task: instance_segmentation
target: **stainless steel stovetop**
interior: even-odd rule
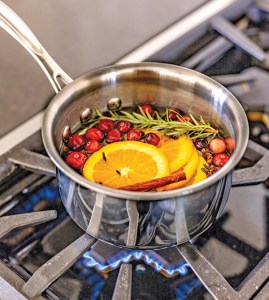
[[[0,234],[1,238],[0,257],[0,299],[199,299],[265,299],[269,294],[269,230],[269,192],[268,187],[269,165],[269,103],[267,96],[267,87],[269,76],[264,49],[269,48],[269,2],[265,0],[261,1],[211,1],[190,14],[121,59],[116,63],[124,63],[142,61],[156,61],[181,65],[203,72],[227,86],[238,98],[244,107],[249,118],[251,133],[248,149],[238,168],[242,169],[233,182],[234,186],[243,178],[245,185],[255,182],[255,186],[233,187],[228,202],[223,213],[212,227],[198,238],[183,245],[160,250],[137,251],[123,249],[97,241],[83,232],[68,216],[61,204],[58,192],[54,166],[45,155],[40,135],[42,112],[9,134],[2,138],[0,150]],[[262,48],[257,48],[241,36],[240,31]]]

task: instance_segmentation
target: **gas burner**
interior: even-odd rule
[[[176,247],[168,248],[164,250],[155,250],[157,251],[149,250],[142,251],[140,250],[129,250],[116,247],[109,244],[105,244],[99,241],[91,250],[86,252],[83,256],[84,264],[89,267],[93,267],[102,272],[107,273],[119,267],[123,263],[129,263],[132,261],[136,261],[148,265],[152,267],[158,272],[169,278],[179,275],[185,276],[188,272],[188,265],[180,255]]]

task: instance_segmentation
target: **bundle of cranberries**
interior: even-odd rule
[[[68,165],[80,172],[89,156],[105,145],[108,144],[121,141],[141,141],[158,147],[161,138],[155,133],[147,129],[146,132],[138,126],[134,127],[131,121],[123,120],[115,121],[108,117],[109,118],[101,118],[97,123],[82,134],[75,133],[65,140],[62,155]],[[230,137],[225,139],[219,136],[215,138],[198,138],[193,140],[194,146],[206,160],[207,164],[203,170],[208,176],[212,175],[214,173],[227,163],[234,149],[234,142]],[[171,121],[186,122],[194,124],[192,118],[179,112],[179,110],[173,109],[168,109],[168,119]],[[155,109],[149,104],[142,104],[136,112],[141,112],[148,116],[154,117]]]
[[[156,146],[159,143],[160,139],[155,133],[149,133],[145,135],[143,131],[139,129],[133,128],[132,124],[127,121],[123,121],[115,122],[108,118],[106,119],[101,119],[98,124],[94,127],[87,130],[84,135],[76,134],[71,135],[65,143],[64,151],[65,161],[73,168],[78,170],[83,167],[88,157],[93,153],[97,151],[104,145],[110,143],[121,141],[124,139],[132,141],[139,141],[143,139],[145,143],[148,143]],[[140,107],[147,113],[152,114],[153,110],[152,106],[148,104],[145,104]]]

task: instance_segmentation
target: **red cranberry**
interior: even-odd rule
[[[101,119],[98,124],[97,127],[101,130],[105,132],[107,132],[112,129],[114,128],[114,121],[109,119]]]
[[[87,130],[85,134],[85,137],[89,140],[103,141],[104,137],[104,132],[98,128],[91,128]]]
[[[190,116],[186,115],[182,115],[179,120],[179,122],[188,122],[193,123],[193,121]]]
[[[207,147],[207,141],[204,139],[196,139],[194,142],[194,146],[195,146],[197,150],[202,150],[202,149]]]
[[[124,134],[125,133],[126,133],[132,128],[132,124],[130,122],[126,121],[119,121],[116,126],[119,131]]]
[[[143,104],[140,106],[142,110],[145,114],[149,114],[152,115],[154,111],[151,105],[147,104]]]
[[[93,153],[97,151],[101,148],[101,145],[99,141],[95,140],[89,140],[86,144],[84,148],[85,151],[89,153]]]
[[[127,134],[127,140],[129,140],[138,141],[142,139],[144,135],[144,132],[142,130],[136,129],[131,129]]]
[[[224,153],[226,150],[226,145],[223,139],[217,138],[215,138],[211,140],[209,144],[209,150],[213,153],[217,154],[218,153]]]
[[[122,140],[122,136],[121,132],[117,129],[113,129],[107,132],[106,141],[108,143],[118,142],[118,141]]]
[[[83,167],[87,159],[87,155],[81,152],[71,152],[66,156],[66,160],[65,158],[67,164],[76,169],[79,169]]]
[[[144,139],[145,143],[151,144],[155,146],[157,146],[158,145],[160,141],[160,137],[157,134],[153,133],[149,133],[145,135]]]
[[[175,109],[169,109],[168,114],[169,119],[173,121],[175,121],[179,120],[180,114],[179,110]]]
[[[224,140],[224,141],[226,145],[227,149],[231,155],[233,153],[235,146],[234,140],[230,137],[229,137]]]
[[[217,167],[221,167],[225,165],[230,158],[228,155],[223,153],[218,153],[220,154],[216,154],[213,159],[213,164]]]
[[[68,141],[67,144],[71,149],[76,150],[83,148],[86,142],[85,138],[82,136],[78,134],[75,134],[71,136]]]

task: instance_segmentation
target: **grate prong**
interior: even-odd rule
[[[14,229],[17,228],[29,226],[33,226],[55,219],[57,216],[57,212],[54,210],[49,210],[51,211],[47,211],[28,213],[9,216],[5,216],[0,218],[0,239]]]
[[[94,244],[96,240],[90,236],[86,233],[72,243],[60,252],[54,256],[39,268],[30,278],[25,284],[22,289],[22,293],[30,299],[34,298],[42,294],[42,292],[46,289],[75,263],[79,257]]]
[[[189,242],[178,246],[177,247],[179,252],[182,256],[187,262],[190,266],[193,271],[208,291],[214,298],[219,300],[224,299],[237,300],[242,299],[238,293],[231,287],[225,279],[209,261],[200,253],[196,247]]]
[[[124,299],[129,300],[131,299],[132,281],[132,265],[130,264],[122,263],[120,269],[117,279],[115,288],[112,300],[119,300]],[[126,203],[129,220],[129,226],[127,239],[126,243],[127,247],[132,247],[136,245],[139,214],[137,209],[137,205],[135,201],[127,200]]]
[[[130,300],[131,298],[132,275],[132,265],[123,263],[120,268],[120,270],[117,278],[116,285],[113,295],[112,300],[122,300],[120,299]]]

